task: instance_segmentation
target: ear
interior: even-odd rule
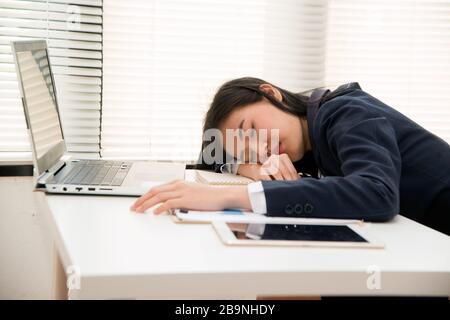
[[[274,97],[279,101],[282,101],[282,97],[281,93],[278,89],[273,86],[269,84],[261,84],[259,87],[260,90]]]

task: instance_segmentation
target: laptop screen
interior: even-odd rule
[[[55,92],[49,65],[49,61],[46,48],[35,50],[16,52],[16,60],[22,81],[23,95],[26,102],[26,107],[28,115],[28,123],[33,139],[34,147],[37,159],[41,158],[56,145],[63,141],[63,137],[59,120],[56,104]]]

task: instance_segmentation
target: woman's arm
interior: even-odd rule
[[[159,204],[153,213],[159,214],[172,209],[181,208],[195,210],[213,211],[222,210],[228,208],[240,208],[246,210],[251,210],[251,205],[246,186],[211,186],[190,182],[186,182],[181,180],[177,180],[167,184],[152,188],[149,192],[142,196],[134,203],[130,209],[137,212],[143,212],[152,207]]]
[[[262,181],[266,200],[268,216],[293,216],[317,218],[338,218],[361,219],[375,221],[386,221],[395,216],[399,211],[399,188],[401,169],[401,158],[396,139],[395,132],[388,120],[362,107],[350,105],[345,105],[334,108],[330,104],[330,108],[323,112],[317,124],[321,126],[322,130],[326,130],[326,139],[329,148],[339,162],[343,176],[330,176],[320,179],[303,178],[297,181]]]
[[[158,204],[162,204],[154,211],[156,214],[176,208],[181,208],[195,210],[222,210],[228,208],[240,208],[249,211],[253,209],[256,212],[261,213],[265,210],[265,206],[264,194],[261,190],[245,186],[210,186],[182,181],[176,181],[157,187],[153,188],[134,203],[130,209],[141,213]],[[280,180],[294,180],[299,179],[296,171],[289,158],[285,153],[281,155],[272,155],[263,165],[255,164],[246,164],[238,166],[242,175],[249,177],[255,180],[271,180],[272,178]]]

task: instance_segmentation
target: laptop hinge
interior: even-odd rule
[[[37,180],[37,184],[41,185],[45,185],[47,183],[48,179],[52,177],[58,172],[66,165],[65,161],[62,161],[60,160],[50,168],[48,169],[39,176]]]

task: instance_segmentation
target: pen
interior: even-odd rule
[[[298,172],[298,175],[300,178],[311,177],[313,176],[307,173]],[[277,180],[273,177],[275,176],[269,175],[272,180]]]

